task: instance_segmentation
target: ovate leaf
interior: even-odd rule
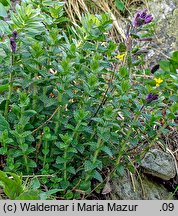
[[[23,192],[22,179],[22,178],[13,173],[8,172],[8,173],[1,171],[0,172],[0,182],[2,183],[4,192],[9,198],[13,200]],[[13,178],[9,178],[8,176],[9,175]]]
[[[93,165],[91,161],[86,160],[84,164],[84,168],[86,172],[93,169]]]
[[[40,199],[39,192],[40,191],[34,190],[30,190],[22,193],[17,197],[16,196],[16,200],[39,200]]]
[[[7,13],[6,9],[2,3],[0,3],[0,17],[4,17],[2,18],[7,17]]]
[[[103,179],[101,175],[98,171],[95,170],[93,176],[94,178],[101,182],[103,182]]]
[[[108,155],[111,157],[113,157],[113,154],[110,148],[106,146],[103,146],[102,148],[102,152],[103,151]]]
[[[0,116],[0,133],[4,131],[5,130],[9,130],[10,129],[9,124],[2,115],[1,113]]]
[[[123,2],[120,0],[115,0],[115,3],[118,10],[123,11],[124,11],[125,7]]]

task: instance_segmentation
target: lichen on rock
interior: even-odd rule
[[[144,173],[151,174],[151,175],[159,178],[165,180],[170,180],[170,179],[175,177],[176,173],[175,165],[174,160],[170,153],[164,152],[160,150],[156,149],[152,149],[146,154],[141,163],[141,167],[143,168],[144,172]]]

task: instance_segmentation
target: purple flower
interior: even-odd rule
[[[16,30],[15,31],[14,29],[13,34],[14,39],[16,39],[18,34]]]
[[[147,14],[147,9],[145,9],[142,11],[137,12],[134,18],[132,23],[134,27],[137,27],[135,28],[142,26],[142,25],[150,23],[153,19],[153,16],[151,14]]]
[[[146,102],[149,103],[153,101],[158,99],[158,94],[149,93],[146,98]]]
[[[10,40],[10,44],[12,52],[15,52],[16,50],[16,43],[14,37],[11,37]]]
[[[145,25],[146,24],[150,23],[153,19],[153,16],[150,14],[146,16],[144,20]]]
[[[140,12],[140,18],[145,19],[145,18],[147,14],[147,9],[144,9],[144,10]]]

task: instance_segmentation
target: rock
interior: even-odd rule
[[[147,61],[149,61],[149,65],[153,65],[158,63],[159,60],[164,59],[168,56],[169,56],[171,52],[178,50],[178,21],[177,23],[178,17],[178,1],[176,0],[150,0],[148,3],[149,8],[149,12],[153,14],[154,18],[157,22],[157,24],[155,30],[155,39],[149,44],[150,48],[150,52],[147,57]]]
[[[150,174],[153,176],[160,178],[164,180],[170,180],[170,179],[175,177],[176,175],[176,170],[173,157],[170,154],[157,149],[152,149],[146,154],[141,163],[141,167],[143,168],[143,172],[146,173]]]
[[[115,200],[164,200],[173,199],[172,193],[168,192],[168,190],[162,185],[157,183],[150,180],[147,177],[143,176],[139,177],[141,178],[136,178],[135,174],[134,176],[133,174],[134,186],[133,188],[133,183],[131,182],[130,175],[129,175],[125,172],[124,176],[121,178],[116,178],[112,181],[111,186],[112,191],[108,199]],[[134,188],[135,186],[135,190],[134,192]]]
[[[167,15],[173,12],[173,11],[176,7],[177,3],[177,0],[150,0],[148,3],[149,10],[152,12],[156,20],[157,18],[158,22],[160,22],[164,19],[166,19]]]

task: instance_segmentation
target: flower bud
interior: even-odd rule
[[[18,34],[16,30],[15,31],[14,29],[13,34],[14,39],[16,39]]]
[[[12,52],[15,52],[16,50],[16,43],[14,37],[11,37],[10,40],[10,44]]]
[[[149,93],[146,98],[146,102],[149,103],[153,101],[158,99],[158,94]]]

